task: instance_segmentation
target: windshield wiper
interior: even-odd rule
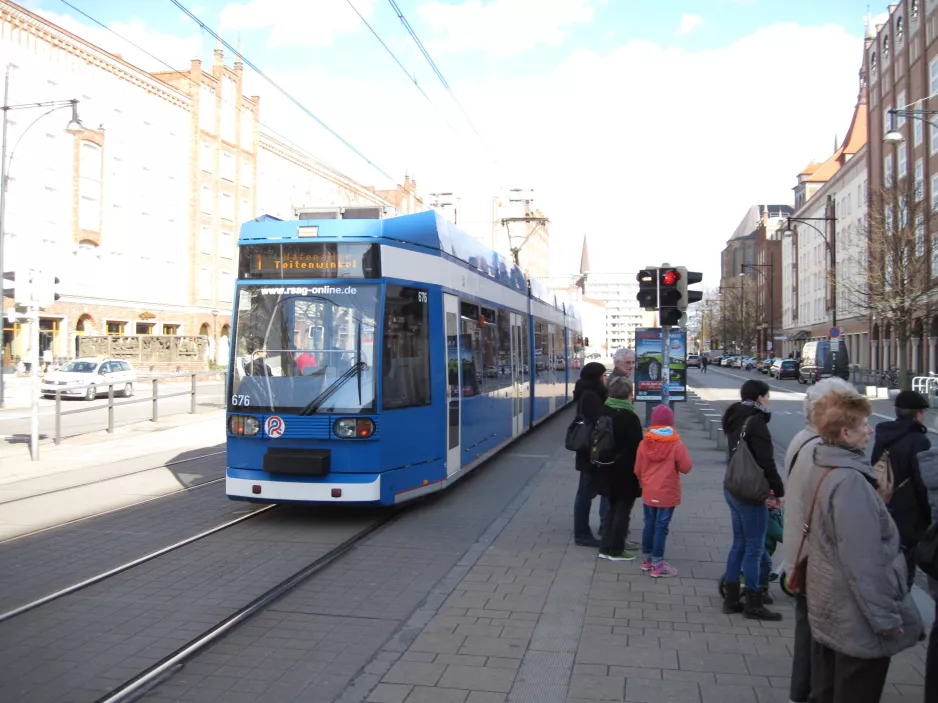
[[[321,406],[328,399],[346,382],[351,378],[356,375],[360,377],[361,373],[367,366],[365,362],[359,361],[344,373],[318,395],[300,411],[299,415],[309,415],[315,413]]]

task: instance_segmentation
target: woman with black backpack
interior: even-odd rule
[[[590,525],[590,514],[593,500],[598,494],[595,478],[595,469],[590,458],[590,452],[587,448],[576,452],[575,459],[575,468],[580,473],[578,488],[574,503],[574,540],[578,546],[600,547],[600,541],[594,537]],[[604,412],[604,404],[608,395],[604,380],[606,368],[602,363],[590,362],[581,369],[580,379],[576,382],[573,396],[577,409],[577,417],[591,427]],[[609,501],[604,497],[600,503],[600,531],[602,534]]]
[[[626,377],[618,377],[608,385],[609,396],[605,402],[604,415],[611,420],[612,447],[608,450],[609,457],[593,457],[596,484],[600,495],[608,498],[610,506],[601,540],[599,558],[615,561],[632,561],[636,556],[625,548],[632,508],[637,497],[641,495],[641,489],[634,472],[636,454],[643,435],[641,423],[633,408],[633,385]]]

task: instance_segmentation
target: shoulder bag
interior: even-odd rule
[[[770,487],[763,470],[754,457],[745,439],[750,416],[744,423],[738,442],[727,466],[724,481],[724,487],[732,495],[739,500],[753,504],[764,503],[770,494]]]
[[[572,423],[568,426],[565,439],[565,448],[570,451],[578,453],[589,451],[591,447],[591,438],[593,427],[593,423],[586,421],[581,412],[582,406],[582,398],[577,404],[577,413]]]
[[[809,511],[804,522],[802,535],[795,561],[788,575],[788,587],[791,592],[797,595],[803,595],[805,590],[805,579],[806,563],[802,559],[802,555],[806,540],[810,531],[817,500],[821,487],[826,479],[833,470],[828,469],[819,481],[814,493]]]

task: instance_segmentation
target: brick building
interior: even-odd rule
[[[264,133],[260,125],[260,98],[242,94],[242,65],[227,66],[219,48],[208,70],[196,59],[185,71],[149,73],[12,3],[0,2],[0,65],[12,64],[9,104],[76,99],[84,133],[66,134],[67,110],[43,116],[41,110],[10,111],[8,138],[10,149],[4,269],[9,271],[42,261],[42,268],[59,277],[61,299],[41,313],[40,350],[50,349],[56,358],[74,357],[77,335],[203,334],[226,348],[236,269],[236,246],[239,224],[263,213],[292,218],[295,206],[377,204],[392,214],[421,208],[414,184],[379,193],[330,169],[315,158]],[[2,358],[4,366],[27,354],[30,330],[3,317]],[[4,312],[13,300],[3,299]]]

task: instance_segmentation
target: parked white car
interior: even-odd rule
[[[130,397],[133,393],[134,384],[137,380],[136,372],[127,361],[118,359],[81,358],[70,361],[55,371],[45,375],[41,384],[41,391],[44,397],[54,397],[59,390],[63,396],[81,396],[88,400],[94,400],[99,394],[107,394],[109,384],[115,384],[114,389],[115,395]]]

